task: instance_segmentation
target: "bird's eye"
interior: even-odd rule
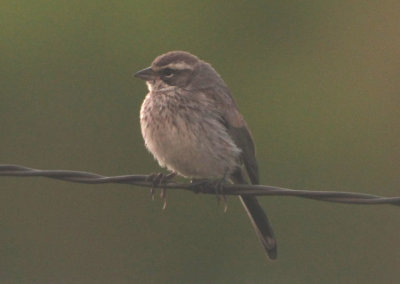
[[[174,73],[174,71],[170,68],[165,68],[164,70],[163,68],[162,74],[166,77],[172,77]]]

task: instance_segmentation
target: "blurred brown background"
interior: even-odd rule
[[[400,5],[398,1],[225,1],[19,1],[3,0],[0,4],[0,132],[0,163],[14,163],[36,168],[83,170],[109,175],[157,172],[159,167],[145,149],[140,133],[138,114],[146,89],[144,82],[131,78],[134,72],[149,65],[155,56],[173,49],[187,50],[212,63],[230,87],[256,139],[262,183],[298,189],[341,190],[392,196],[400,196],[400,130]],[[279,243],[279,260],[268,262],[237,198],[230,198],[227,215],[217,204],[214,197],[175,191],[168,192],[168,209],[162,212],[160,201],[151,202],[148,190],[122,185],[84,185],[39,178],[8,178],[0,178],[0,283],[393,283],[399,279],[400,251],[398,247],[400,232],[400,209],[395,207],[346,205],[283,197],[263,197],[262,201],[272,220]]]

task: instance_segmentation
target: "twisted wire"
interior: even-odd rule
[[[154,183],[154,175],[133,175],[105,176],[95,173],[82,171],[64,170],[41,170],[18,165],[8,164],[0,164],[0,176],[19,177],[43,177],[77,183],[96,184],[102,184],[111,183],[135,185],[135,186],[168,189],[181,189],[191,191],[196,193],[213,194],[217,194],[218,190],[212,182],[205,184],[178,183],[173,181],[168,180],[161,184]],[[354,204],[362,204],[366,205],[377,204],[400,205],[400,197],[386,197],[368,194],[350,192],[297,190],[273,186],[263,185],[249,185],[229,184],[227,183],[222,185],[222,191],[224,195],[243,195],[266,196],[289,196],[312,199],[321,201]]]

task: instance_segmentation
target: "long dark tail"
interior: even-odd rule
[[[277,243],[275,239],[273,230],[267,216],[258,201],[256,197],[250,196],[239,196],[240,199],[249,217],[259,239],[269,257],[269,258],[273,260],[277,258]],[[242,174],[243,173],[238,173],[231,177],[235,183],[245,184],[246,182]]]
[[[273,230],[267,217],[261,206],[256,198],[251,196],[239,196],[239,197],[247,212],[258,237],[267,253],[270,259],[277,259],[277,244],[274,235]]]

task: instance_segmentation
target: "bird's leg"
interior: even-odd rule
[[[222,200],[224,207],[224,212],[226,212],[228,207],[227,205],[227,201],[226,197],[223,192],[223,189],[224,185],[227,181],[227,174],[223,174],[225,175],[220,179],[213,180],[205,179],[193,179],[189,182],[194,186],[194,192],[197,193],[203,192],[206,193],[210,193],[209,188],[213,188],[217,201],[218,205]]]
[[[161,187],[160,197],[163,202],[163,205],[162,209],[165,210],[167,206],[167,200],[166,189],[164,186],[162,189]],[[160,180],[160,184],[164,184],[168,181],[176,176],[177,174],[176,172],[172,172],[166,175],[163,175],[162,179]]]
[[[216,190],[217,201],[218,203],[222,200],[224,211],[226,214],[228,207],[228,205],[226,196],[224,193],[224,185],[227,181],[227,171],[222,178],[216,181],[216,186],[215,184]]]
[[[165,183],[177,175],[176,174],[175,172],[172,172],[168,174],[160,173],[155,173],[150,175],[147,179],[147,180],[152,182],[152,186],[150,190],[152,200],[154,200],[155,192],[155,187],[158,187],[167,184]],[[161,208],[165,209],[167,205],[166,196],[166,188],[161,187],[160,197],[163,202],[163,207]]]
[[[152,182],[152,185],[150,189],[151,199],[154,200],[155,198],[155,189],[154,187],[158,185],[158,181],[159,181],[161,175],[163,175],[163,173],[152,173],[147,177],[146,181]]]
[[[195,178],[190,180],[190,183],[193,188],[193,192],[197,194],[198,193],[206,193],[208,192],[207,189],[208,188],[212,185],[211,184],[210,180],[206,179],[195,179]]]

